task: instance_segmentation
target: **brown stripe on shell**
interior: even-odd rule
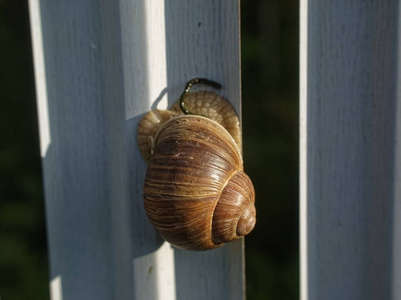
[[[144,187],[145,209],[150,220],[163,238],[178,247],[186,249],[201,250],[212,248],[218,246],[213,243],[211,235],[211,228],[213,212],[221,190],[225,185],[232,174],[242,169],[242,158],[232,137],[218,124],[206,118],[197,116],[180,116],[167,122],[157,134],[155,150],[150,160]]]

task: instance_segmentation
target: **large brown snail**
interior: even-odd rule
[[[239,120],[232,106],[223,98],[214,92],[204,91],[190,93],[192,86],[199,83],[210,85],[216,88],[222,87],[217,83],[206,79],[196,78],[187,83],[185,91],[170,110],[151,110],[139,122],[137,141],[142,154],[149,163],[144,185],[144,205],[149,220],[162,237],[176,247],[191,250],[203,250],[215,248],[246,235],[253,229],[256,221],[255,194],[251,180],[243,171],[243,165],[241,153],[241,134]]]

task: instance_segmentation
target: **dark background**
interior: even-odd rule
[[[246,238],[247,292],[248,299],[299,299],[298,198],[298,25],[298,0],[242,0],[242,74],[244,157],[245,169],[254,182],[257,195],[258,222],[253,232]],[[49,299],[47,248],[37,120],[27,0],[0,0],[0,129],[4,136],[0,149],[0,296],[2,300],[35,299]]]

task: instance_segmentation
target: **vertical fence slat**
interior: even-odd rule
[[[190,252],[174,249],[157,236],[145,216],[142,200],[142,187],[146,166],[136,147],[136,126],[143,113],[154,107],[164,108],[178,97],[186,81],[194,77],[207,77],[223,84],[222,94],[227,96],[240,115],[239,1],[198,1],[190,2],[129,0],[113,1],[98,0],[82,1],[49,1],[29,0],[30,9],[44,177],[51,273],[51,292],[54,299],[242,299],[244,294],[243,253],[243,242],[239,241],[210,252]]]
[[[394,210],[400,206],[399,179],[399,149],[400,118],[399,43],[400,10],[398,1],[357,1],[301,0],[301,80],[300,144],[301,162],[301,294],[303,299],[390,299],[391,295],[397,300],[400,296],[400,256],[399,252],[400,214]]]
[[[168,95],[170,104],[180,95],[183,83],[189,78],[200,76],[211,78],[223,84],[222,94],[229,99],[239,113],[240,111],[239,36],[239,5],[237,1],[221,1],[206,0],[202,1],[167,1],[165,5],[166,17],[167,59]],[[177,250],[175,254],[177,295],[179,299],[242,299],[244,295],[242,269],[242,241],[237,241],[214,251],[199,253]],[[206,278],[210,279],[206,282],[198,281],[198,278]]]
[[[301,0],[300,3],[300,203],[299,207],[300,221],[300,298],[303,300],[308,300],[308,230],[307,219],[308,221],[307,200],[307,155],[308,151],[307,136],[307,73],[308,52],[307,51],[308,33],[307,29],[308,11],[307,6],[308,0]]]

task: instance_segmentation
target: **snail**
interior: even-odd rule
[[[222,96],[210,91],[189,92],[194,84],[205,84],[217,88],[221,88],[220,84],[204,78],[195,78],[187,83],[185,90],[178,101],[168,110],[151,110],[139,121],[137,137],[138,146],[143,156],[149,163],[145,179],[143,194],[146,214],[160,236],[176,247],[189,250],[204,250],[216,248],[226,243],[246,235],[254,228],[256,220],[255,199],[254,187],[249,177],[244,173],[241,151],[241,134],[239,121],[234,109]]]

